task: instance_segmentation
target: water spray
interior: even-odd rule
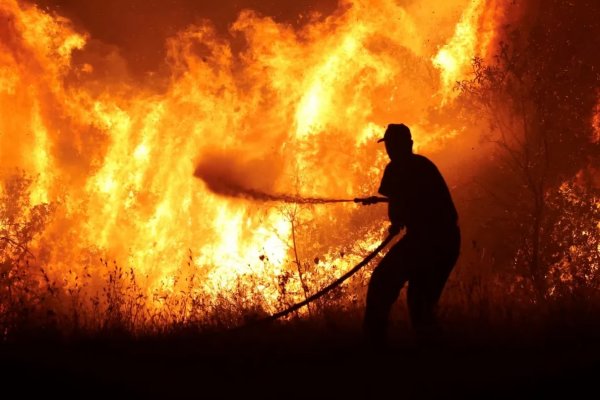
[[[262,202],[281,202],[291,204],[321,204],[344,203],[354,202],[355,203],[360,203],[364,205],[369,205],[384,202],[388,202],[388,199],[384,197],[372,196],[363,198],[343,199],[332,198],[312,197],[305,197],[297,195],[265,193],[265,192],[254,189],[245,188],[240,186],[235,186],[229,185],[226,190],[220,189],[218,193],[229,197],[244,198],[250,200]]]
[[[296,195],[276,193],[269,193],[266,191],[248,187],[242,183],[242,179],[235,171],[231,172],[231,165],[227,165],[228,168],[210,163],[198,165],[195,171],[194,176],[202,180],[213,193],[228,197],[241,198],[254,201],[263,202],[280,202],[294,204],[320,204],[343,203],[353,202],[368,205],[389,201],[384,197],[373,196],[362,198],[345,199],[314,197],[307,197]]]

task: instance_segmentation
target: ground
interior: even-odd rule
[[[3,387],[26,397],[38,394],[64,397],[101,396],[130,396],[138,398],[238,398],[242,396],[266,398],[380,398],[386,394],[396,398],[476,398],[538,397],[563,394],[572,398],[594,390],[600,367],[600,335],[586,329],[555,330],[551,328],[533,333],[525,329],[522,336],[517,329],[505,332],[493,331],[448,331],[444,341],[433,346],[418,346],[409,331],[393,331],[390,347],[381,353],[372,352],[362,345],[361,334],[356,330],[336,330],[329,327],[293,323],[225,333],[182,333],[136,338],[114,334],[74,339],[23,338],[0,346],[3,369]]]

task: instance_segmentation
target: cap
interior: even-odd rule
[[[407,142],[412,140],[410,129],[406,125],[402,124],[388,124],[387,128],[384,134],[384,137],[378,140],[378,144],[380,142],[395,140],[393,141],[405,141]]]

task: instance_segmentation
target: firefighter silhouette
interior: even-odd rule
[[[408,282],[407,301],[411,323],[418,338],[430,338],[438,332],[436,308],[446,282],[458,258],[460,246],[460,232],[457,224],[458,216],[446,183],[436,166],[428,158],[413,153],[413,143],[410,130],[405,124],[389,124],[380,142],[384,142],[390,161],[386,167],[380,184],[379,193],[388,198],[388,213],[391,224],[389,230],[394,235],[406,227],[406,234],[389,251],[374,270],[369,283],[364,321],[364,327],[367,338],[372,345],[382,345],[386,344],[389,313],[403,286]]]

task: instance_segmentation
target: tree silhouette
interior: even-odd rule
[[[518,271],[530,280],[539,302],[549,294],[548,278],[554,250],[565,247],[555,245],[557,240],[568,242],[573,238],[551,235],[553,222],[564,221],[564,212],[553,197],[559,193],[558,188],[588,170],[598,167],[599,146],[593,140],[592,118],[600,91],[600,23],[595,16],[600,15],[600,5],[596,2],[589,2],[589,7],[572,7],[565,2],[553,0],[531,11],[536,17],[527,30],[505,27],[504,36],[492,61],[486,63],[480,58],[473,59],[473,73],[472,78],[458,83],[464,108],[479,119],[483,115],[490,125],[485,138],[496,145],[493,163],[486,173],[486,187],[501,207],[496,215],[497,219],[491,226],[500,240],[507,241],[512,248],[509,252]],[[579,193],[587,205],[599,198],[597,189],[590,182]],[[571,221],[573,227],[579,226],[579,222]]]

